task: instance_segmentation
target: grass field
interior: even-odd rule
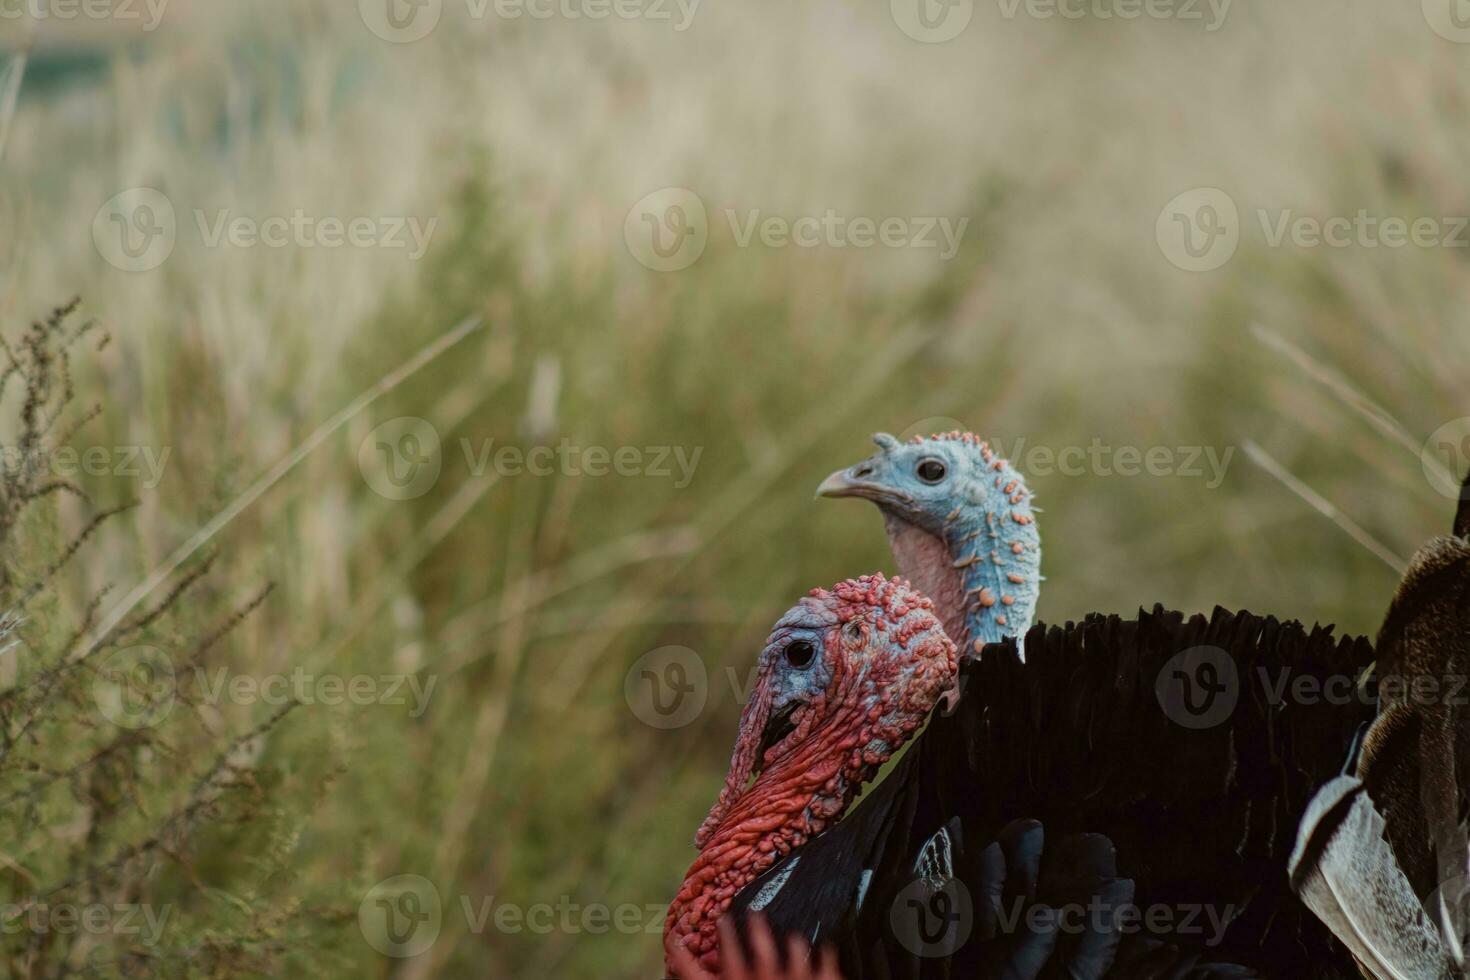
[[[373,3],[170,1],[158,16],[0,20],[10,87],[0,83],[0,322],[11,337],[75,294],[112,342],[74,364],[79,400],[104,409],[72,442],[102,453],[76,476],[98,507],[136,498],[66,571],[47,615],[71,623],[105,584],[121,599],[218,514],[228,516],[202,546],[221,602],[276,588],[212,662],[230,678],[367,678],[360,703],[302,705],[268,733],[254,753],[267,802],[251,826],[195,835],[132,900],[166,907],[193,944],[254,928],[250,955],[217,975],[570,978],[659,976],[662,911],[693,855],[692,835],[722,781],[743,677],[770,623],[805,589],[891,565],[877,515],[855,503],[811,500],[822,476],[867,454],[869,433],[965,425],[1019,460],[1044,511],[1044,621],[1155,604],[1206,612],[1218,604],[1373,631],[1405,559],[1452,511],[1430,478],[1470,462],[1470,234],[1465,231],[1470,46],[1439,36],[1417,4],[1246,4],[1124,19],[1107,0],[1052,17],[1039,3],[975,3],[970,24],[944,44],[908,37],[885,3],[637,5],[638,17],[509,16],[460,0],[427,5],[438,25],[412,44],[384,40]],[[630,710],[624,682],[638,658],[667,645],[692,649],[708,670],[708,704],[687,725],[659,730]],[[438,938],[420,956],[382,956],[358,914],[375,883],[403,873],[428,878],[442,899]],[[77,832],[60,801],[1,854],[5,902],[45,881],[50,849]],[[264,695],[222,695],[207,713],[211,738],[249,730],[274,710]],[[333,416],[465,322],[480,325],[346,420]],[[676,237],[680,214],[707,238],[696,262],[652,253],[648,229]],[[1233,254],[1190,255],[1218,220],[1239,233]],[[55,503],[56,527],[79,527],[87,508],[68,497]],[[160,975],[193,975],[191,960],[160,955]],[[1312,223],[1335,218],[1335,243],[1313,244]],[[1420,230],[1400,246],[1386,218]],[[888,241],[859,244],[889,218]]]

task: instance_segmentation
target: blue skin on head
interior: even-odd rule
[[[771,672],[767,687],[770,698],[770,717],[775,720],[786,710],[811,702],[826,691],[832,679],[832,667],[825,648],[825,635],[838,620],[831,610],[811,599],[805,599],[789,611],[775,624],[759,660],[763,667],[768,665]]]
[[[818,489],[818,496],[854,496],[870,500],[880,508],[900,573],[933,600],[949,635],[960,646],[962,655],[972,655],[981,644],[1023,634],[1031,624],[1039,589],[1040,543],[1029,494],[1020,475],[978,438],[957,432],[905,444],[882,432],[873,438],[880,449],[866,460],[829,476]]]

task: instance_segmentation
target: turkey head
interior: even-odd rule
[[[777,621],[760,656],[753,691],[741,717],[739,731],[724,789],[695,837],[700,851],[669,911],[665,932],[666,956],[682,945],[708,970],[719,972],[718,922],[735,895],[782,856],[836,822],[862,786],[923,725],[940,696],[952,684],[957,668],[955,646],[945,634],[931,602],[900,581],[875,574],[813,591]]]
[[[879,450],[867,459],[830,475],[817,489],[818,496],[867,498],[880,509],[899,572],[933,601],[947,633],[959,646],[962,657],[972,656],[985,644],[1022,636],[1031,627],[1040,584],[1040,544],[1029,492],[1021,475],[983,440],[971,433],[955,431],[901,442],[884,432],[873,436]]]

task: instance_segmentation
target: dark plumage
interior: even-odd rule
[[[1466,839],[1461,823],[1470,801],[1470,728],[1467,701],[1470,696],[1470,543],[1458,537],[1438,538],[1417,552],[1391,606],[1377,640],[1380,714],[1369,733],[1358,772],[1386,821],[1388,838],[1415,892],[1423,898],[1441,882],[1466,875]]]
[[[1465,906],[1470,858],[1465,821],[1470,807],[1470,539],[1470,482],[1468,478],[1448,537],[1433,538],[1415,554],[1391,604],[1377,640],[1378,715],[1366,737],[1355,775],[1325,786],[1303,825],[1291,868],[1294,885],[1312,907],[1356,953],[1367,976],[1391,980],[1464,974],[1462,942],[1470,928]]]
[[[979,924],[950,956],[920,957],[895,930],[892,908],[913,896],[916,860],[942,827],[952,870],[983,913],[996,859],[991,843],[1016,818],[1040,820],[1053,859],[1062,900],[1112,887],[1111,908],[1120,904],[1117,881],[1130,880],[1134,904],[1174,909],[1173,928],[1123,932],[1117,947],[1066,932],[1056,937],[1041,976],[1239,976],[1233,964],[1292,979],[1356,977],[1352,958],[1290,890],[1285,869],[1299,819],[1316,789],[1338,774],[1357,730],[1374,716],[1371,704],[1354,695],[1353,682],[1374,657],[1367,640],[1334,637],[1331,630],[1217,609],[1209,619],[1156,609],[1131,621],[1097,614],[1065,627],[1036,626],[1027,634],[1024,665],[1010,640],[985,647],[979,659],[962,667],[963,696],[952,716],[935,718],[890,773],[842,822],[800,848],[740,892],[731,908],[740,916],[760,906],[778,933],[795,933],[838,949],[845,979],[987,976],[1036,930],[1015,926],[990,936]],[[1199,682],[1212,679],[1175,657],[1201,645],[1219,650],[1205,658],[1223,670],[1221,699],[1201,719],[1183,715],[1169,695],[1177,667]],[[1184,930],[1184,915],[1202,910],[1230,919],[1217,945],[1205,913]],[[1329,699],[1292,693],[1302,677],[1331,682]],[[1107,835],[1117,852],[1114,872],[1095,838],[1076,835]],[[1025,900],[1046,905],[1056,901],[1038,892]],[[930,868],[930,891],[944,883]]]

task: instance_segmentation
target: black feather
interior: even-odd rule
[[[1047,961],[1039,976],[1356,978],[1350,955],[1291,891],[1285,871],[1299,819],[1317,787],[1336,776],[1359,727],[1373,718],[1372,702],[1357,697],[1353,682],[1374,658],[1369,641],[1334,637],[1332,630],[1218,609],[1208,619],[1155,608],[1132,621],[1098,614],[1066,627],[1035,626],[1026,636],[1024,665],[1012,641],[989,646],[962,671],[963,699],[950,717],[936,717],[887,777],[840,824],[790,855],[800,862],[766,912],[775,930],[812,936],[812,922],[822,922],[817,942],[836,946],[847,979],[997,975],[998,962],[1020,966],[1027,955]],[[1100,895],[1105,907],[1124,901],[1174,910],[1175,928],[1056,935],[1049,925],[1017,936],[983,908],[968,940],[950,956],[919,957],[897,939],[891,919],[894,902],[913,881],[914,857],[934,833],[957,818],[964,834],[955,873],[977,899],[997,893],[996,868],[1006,868],[1000,894],[1045,908],[1052,888],[1072,897]],[[1173,657],[1197,647],[1215,648],[1234,669],[1234,707],[1209,727],[1184,727],[1166,713],[1156,682]],[[1177,928],[1187,909],[1207,907],[1229,922],[1221,937]],[[736,896],[736,917],[784,863]],[[1330,678],[1334,697],[1294,697],[1294,683],[1313,689]],[[861,909],[855,899],[865,871],[870,876]]]

